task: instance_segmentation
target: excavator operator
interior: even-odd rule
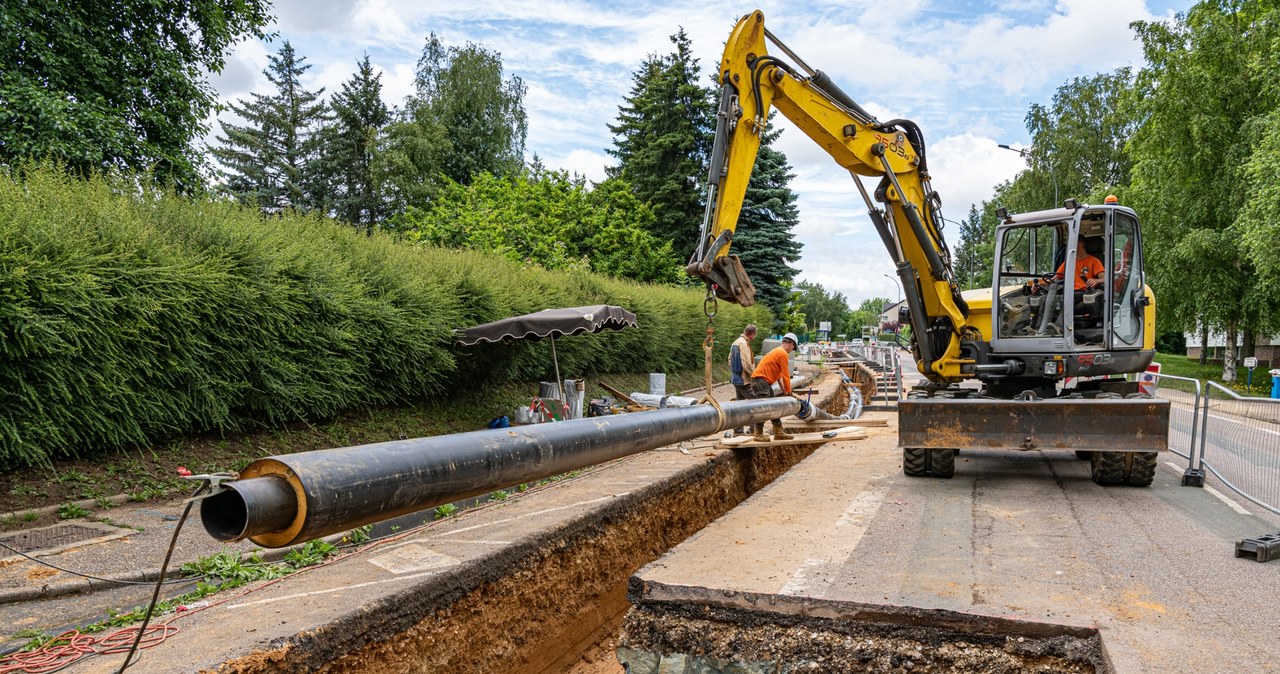
[[[1093,288],[1103,283],[1104,265],[1097,257],[1088,252],[1089,245],[1085,236],[1077,240],[1077,246],[1074,273],[1071,275],[1074,281],[1073,289],[1078,292]],[[1056,280],[1061,280],[1065,278],[1066,261],[1064,261],[1051,278],[1042,279],[1037,282],[1038,289]],[[1088,237],[1088,239],[1100,239],[1100,237]]]

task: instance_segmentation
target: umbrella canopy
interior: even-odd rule
[[[602,330],[616,330],[637,326],[636,316],[622,307],[610,305],[593,305],[580,307],[549,309],[529,314],[499,320],[465,329],[457,339],[460,345],[469,346],[485,342],[494,343],[507,340],[522,339],[536,341],[546,337],[554,338],[586,332],[598,332]]]

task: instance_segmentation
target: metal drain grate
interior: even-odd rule
[[[24,553],[34,551],[61,547],[84,540],[95,539],[103,536],[105,532],[101,529],[73,524],[66,524],[8,535],[0,538],[0,543]],[[0,557],[8,554],[10,550],[0,549]]]

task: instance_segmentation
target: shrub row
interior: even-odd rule
[[[140,189],[134,183],[74,179],[50,169],[35,169],[20,180],[0,178],[0,470],[99,453],[180,435],[327,418],[351,409],[414,403],[507,381],[549,379],[553,369],[549,342],[456,347],[452,330],[544,308],[602,303],[622,305],[637,314],[641,329],[564,338],[555,342],[562,375],[583,376],[598,372],[661,371],[699,367],[705,326],[701,290],[642,285],[584,272],[552,272],[485,254],[412,246],[381,236],[366,237],[325,219],[288,214],[268,218],[229,203],[181,198]],[[717,357],[721,359],[743,322],[770,323],[765,309],[719,304]]]

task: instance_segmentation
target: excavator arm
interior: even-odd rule
[[[729,253],[749,180],[771,110],[779,111],[851,174],[868,208],[868,214],[896,267],[907,299],[917,361],[922,373],[936,382],[955,382],[973,375],[961,373],[962,366],[973,363],[971,354],[963,353],[962,342],[976,338],[976,331],[968,323],[968,310],[954,281],[949,254],[941,233],[940,199],[930,186],[923,138],[916,124],[906,120],[879,121],[833,84],[825,74],[810,69],[765,28],[763,13],[755,11],[739,21],[730,35],[718,73],[721,93],[708,182],[707,207],[698,246],[686,270],[710,284],[720,298],[746,305],[754,303],[754,289],[736,256]],[[858,176],[881,178],[872,198]],[[767,53],[766,39],[789,58],[790,63]]]

